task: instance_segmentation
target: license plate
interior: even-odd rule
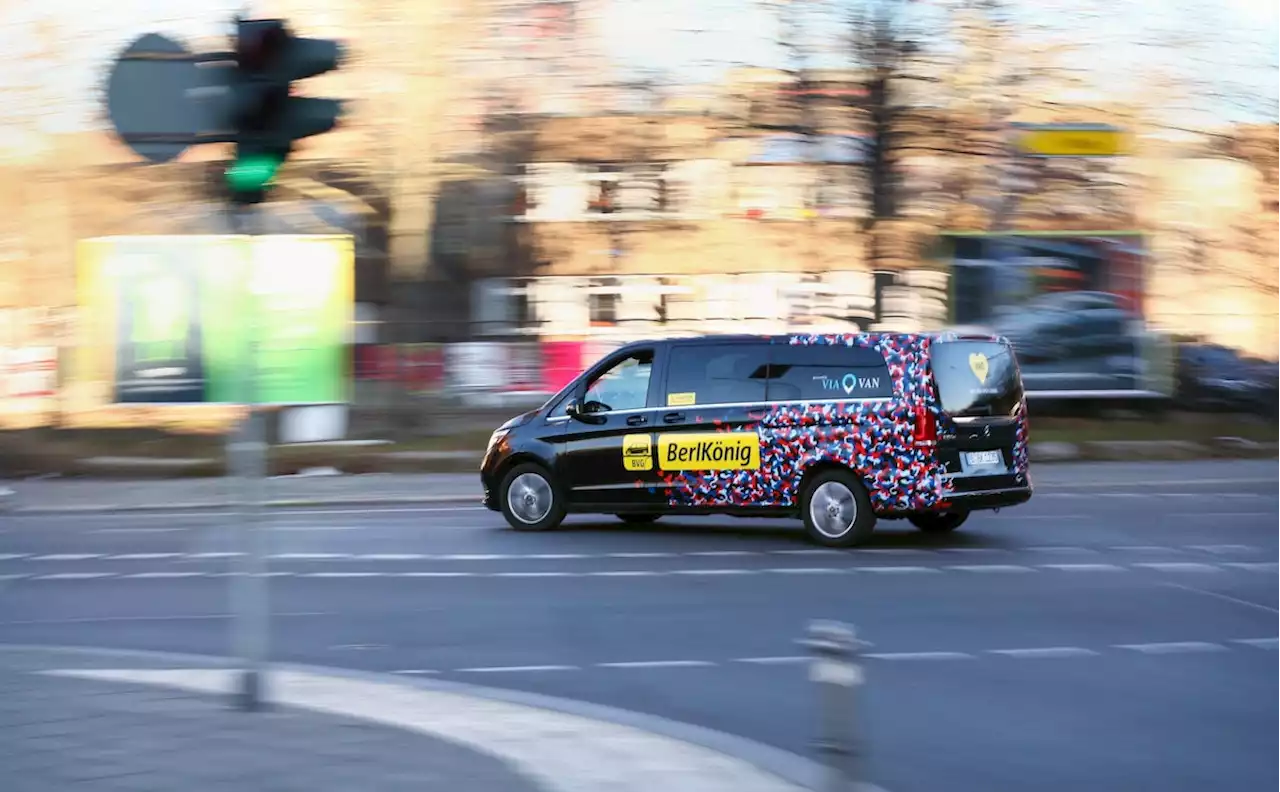
[[[1001,458],[1000,451],[991,451],[966,452],[965,457],[967,465],[972,466],[986,466],[997,465],[1001,463]]]

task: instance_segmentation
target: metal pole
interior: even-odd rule
[[[252,264],[253,256],[252,244],[256,230],[253,209],[238,219],[246,239],[242,249],[244,257],[247,313],[252,318],[248,326],[242,384],[243,401],[247,411],[231,450],[232,471],[239,495],[239,519],[235,531],[239,553],[235,573],[230,577],[233,608],[232,641],[241,666],[234,695],[236,708],[251,712],[265,708],[264,679],[269,636],[268,599],[266,568],[266,534],[263,511],[267,451],[265,417],[257,408],[259,367],[258,342],[258,298]]]
[[[824,755],[828,771],[823,789],[827,792],[853,792],[861,787],[863,751],[856,732],[854,718],[854,689],[863,682],[864,676],[856,657],[862,645],[856,638],[852,627],[836,622],[816,621],[810,624],[807,638],[798,642],[812,653],[813,660],[810,666],[810,680],[818,685],[819,706],[821,710],[819,735],[816,744],[818,752]]]

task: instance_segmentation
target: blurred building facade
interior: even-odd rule
[[[733,69],[720,84],[680,88],[611,70],[598,26],[602,0],[275,1],[254,10],[289,15],[304,33],[346,36],[354,56],[342,72],[316,80],[319,94],[357,97],[345,128],[307,143],[285,170],[266,214],[277,233],[349,233],[357,240],[357,298],[365,341],[457,341],[477,338],[621,336],[729,329],[929,327],[944,321],[948,274],[927,253],[940,230],[989,230],[1002,189],[1025,192],[1010,227],[1039,230],[1140,230],[1152,234],[1152,317],[1167,330],[1200,334],[1263,355],[1276,355],[1275,126],[1241,129],[1232,148],[1140,152],[1124,161],[1047,161],[1015,170],[988,151],[957,151],[953,141],[982,125],[958,108],[919,102],[906,118],[895,166],[902,198],[899,216],[869,227],[863,170],[865,119],[859,115],[862,74],[832,71],[794,75],[762,69]],[[45,134],[35,120],[20,144],[5,141],[0,159],[0,304],[12,339],[50,339],[75,316],[75,240],[113,234],[226,233],[219,186],[224,147],[203,147],[168,165],[143,168],[104,130]],[[1110,120],[1103,111],[1027,109],[1018,120]],[[865,259],[867,233],[892,236],[891,255],[873,268]],[[44,55],[56,56],[56,29]]]

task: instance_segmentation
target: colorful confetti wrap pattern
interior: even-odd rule
[[[858,401],[827,403],[793,403],[769,407],[737,430],[758,432],[761,444],[759,469],[663,473],[672,506],[795,506],[800,497],[799,487],[804,470],[817,463],[830,462],[851,468],[863,478],[874,509],[879,513],[924,511],[942,507],[952,488],[930,448],[917,448],[912,441],[912,412],[920,404],[940,418],[931,378],[925,375],[931,336],[912,334],[835,334],[790,336],[791,345],[840,345],[875,349],[885,357],[897,398],[889,401]],[[1027,471],[1025,405],[1014,450],[1018,470]],[[714,420],[711,425],[717,432],[734,430],[726,421]]]

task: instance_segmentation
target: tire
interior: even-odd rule
[[[945,513],[929,513],[912,515],[909,519],[912,524],[922,531],[929,533],[947,533],[955,530],[963,524],[969,516],[967,512],[949,512]]]
[[[562,497],[546,469],[535,463],[523,463],[512,468],[503,479],[499,489],[499,507],[508,524],[516,531],[547,531],[556,528],[564,519],[566,512]]]
[[[649,524],[657,521],[661,515],[649,513],[622,513],[614,515],[623,522],[629,524]]]
[[[852,471],[845,469],[829,469],[818,473],[807,486],[801,500],[802,513],[806,531],[811,541],[827,547],[851,547],[865,543],[871,536],[876,520],[867,492],[859,479]]]

